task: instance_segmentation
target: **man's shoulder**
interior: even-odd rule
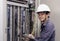
[[[54,24],[50,19],[47,24],[47,26],[54,26]]]
[[[53,22],[51,22],[50,19],[46,25],[46,28],[49,29],[54,29],[55,28]]]

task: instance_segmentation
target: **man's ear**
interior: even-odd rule
[[[48,16],[47,17],[49,18],[50,17],[50,13],[46,15]]]

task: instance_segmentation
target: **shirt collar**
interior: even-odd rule
[[[47,20],[45,20],[47,21],[42,24],[45,26],[46,26],[47,22],[48,24],[49,19]]]

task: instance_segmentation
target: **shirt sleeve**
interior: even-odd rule
[[[35,41],[48,41],[52,34],[54,30],[54,25],[47,25],[45,29],[40,33],[40,37],[39,38],[35,38]]]

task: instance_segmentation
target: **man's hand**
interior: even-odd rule
[[[35,38],[31,33],[30,35],[29,33],[28,38],[32,39],[36,39]]]

